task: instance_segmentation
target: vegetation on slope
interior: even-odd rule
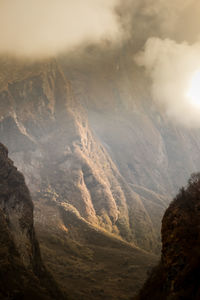
[[[145,284],[137,299],[142,300],[148,299],[153,300],[167,299],[174,300],[182,299],[183,300],[196,300],[200,299],[200,230],[199,232],[200,224],[200,173],[197,173],[190,176],[187,187],[181,189],[167,210],[163,218],[162,227],[162,256],[160,264],[155,269]]]

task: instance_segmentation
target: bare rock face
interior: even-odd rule
[[[5,79],[0,89],[1,104],[0,117],[0,140],[9,147],[12,159],[25,176],[27,184],[31,192],[34,202],[34,218],[36,230],[41,249],[42,258],[57,280],[64,291],[71,295],[73,299],[114,299],[119,295],[123,298],[132,296],[131,281],[134,275],[136,286],[135,293],[141,287],[147,271],[156,260],[155,254],[143,252],[138,246],[151,252],[158,252],[160,243],[157,231],[140,197],[127,182],[120,172],[118,167],[99,137],[90,127],[88,116],[85,106],[73,94],[70,84],[55,61],[51,61],[37,66],[31,66],[17,71],[7,82]],[[121,266],[125,270],[129,264],[133,265],[125,277],[121,272]],[[117,281],[123,282],[116,291]],[[139,273],[137,265],[142,266]]]
[[[78,211],[81,217],[93,224],[121,237],[125,240],[150,251],[157,251],[159,244],[154,226],[138,194],[129,186],[104,146],[90,128],[86,112],[79,100],[74,98],[70,85],[55,62],[51,62],[37,72],[33,71],[32,77],[28,71],[28,77],[24,76],[23,80],[16,80],[7,84],[1,93],[1,97],[6,97],[11,109],[8,114],[2,113],[1,130],[1,139],[11,150],[12,156],[18,167],[24,172],[28,184],[36,200],[38,191],[50,192],[57,195],[54,199],[58,205],[68,204]],[[42,222],[37,215],[36,209],[36,222]],[[8,111],[6,106],[3,111]],[[36,208],[40,205],[37,201]]]
[[[76,97],[86,107],[90,126],[106,149],[112,159],[116,164],[121,174],[129,185],[136,185],[154,192],[166,198],[165,201],[168,207],[169,201],[177,192],[180,187],[185,185],[191,173],[196,172],[200,169],[200,161],[199,157],[200,145],[200,139],[199,130],[196,129],[186,128],[171,120],[163,107],[159,106],[152,98],[151,89],[151,83],[141,68],[138,68],[134,63],[130,63],[130,57],[125,55],[129,50],[127,45],[121,53],[117,53],[111,52],[109,56],[97,53],[89,50],[82,54],[84,58],[81,62],[77,59],[76,55],[63,59],[60,64],[71,83]],[[153,201],[155,209],[159,210],[160,206]],[[147,211],[151,214],[145,204]]]
[[[22,260],[25,266],[33,269],[33,258],[34,248],[32,252],[33,245],[36,244],[34,240],[33,217],[33,205],[30,196],[29,192],[25,184],[23,175],[17,171],[16,167],[14,167],[12,161],[8,159],[8,153],[5,147],[1,144],[0,146],[1,160],[0,159],[1,167],[0,173],[1,177],[1,209],[4,213],[9,221],[9,226],[13,236],[14,242],[20,254]]]
[[[200,139],[198,132],[180,128],[170,122],[151,100],[145,90],[146,83],[138,70],[129,70],[123,58],[119,67],[113,74],[110,64],[91,70],[90,63],[88,69],[77,66],[63,68],[66,73],[66,77],[55,60],[31,65],[12,63],[1,68],[5,74],[0,74],[0,140],[9,148],[11,156],[19,170],[23,172],[34,201],[34,220],[43,259],[64,290],[69,291],[75,299],[101,299],[105,297],[114,298],[115,283],[121,280],[123,284],[119,286],[118,295],[126,298],[131,296],[132,289],[126,285],[134,277],[137,291],[143,282],[147,268],[156,257],[145,255],[141,249],[136,259],[135,252],[136,246],[149,252],[160,253],[160,229],[161,217],[169,202],[169,198],[185,181],[189,174],[200,167],[199,155]],[[129,270],[127,282],[118,269],[113,267],[119,259],[124,266],[130,262],[134,267]],[[21,228],[10,206],[7,213],[12,217],[12,227]],[[13,230],[16,242],[19,246],[22,241],[26,243],[25,234],[20,236]],[[23,249],[22,258],[26,265],[30,265],[27,251]],[[146,267],[140,261],[141,273],[137,271],[137,260],[141,256]],[[111,259],[107,260],[101,253],[102,247]],[[77,277],[84,287],[75,288]],[[120,245],[116,254],[115,244]],[[102,286],[106,286],[106,291],[102,292]],[[133,256],[129,251],[131,243]],[[71,83],[65,79],[69,76]],[[128,287],[123,290],[122,286]]]
[[[39,247],[35,235],[33,223],[33,203],[32,203],[29,191],[25,183],[23,175],[14,167],[13,163],[8,157],[8,149],[2,144],[0,144],[0,232],[0,282],[1,280],[0,293],[1,299],[20,297],[24,299],[50,299],[57,295],[63,298],[57,289],[56,285],[46,270],[41,260]],[[46,287],[49,282],[50,288]]]
[[[63,61],[60,62],[65,75],[56,61],[48,61],[32,64],[5,60],[1,61],[0,80],[0,141],[8,146],[11,156],[19,170],[23,172],[34,201],[34,220],[43,259],[64,289],[69,289],[74,299],[116,299],[116,284],[119,296],[126,299],[132,294],[132,288],[127,284],[134,276],[136,289],[140,288],[150,261],[156,261],[151,254],[144,254],[143,250],[150,252],[159,253],[160,247],[160,227],[162,214],[168,205],[169,199],[186,180],[190,174],[200,168],[199,152],[200,148],[200,136],[198,131],[186,129],[172,123],[160,109],[153,102],[146,88],[149,84],[142,73],[122,55],[116,56],[112,54],[109,61],[105,61],[102,57],[97,61],[92,62],[91,57],[83,59],[80,63],[72,60],[64,66]],[[21,228],[9,206],[8,213],[12,218],[12,227]],[[18,246],[21,240],[26,243],[25,234],[18,236],[13,229]],[[131,263],[131,267],[126,275],[128,280],[120,272],[122,265],[126,268]],[[30,265],[27,251],[23,249],[22,257],[26,265]],[[77,289],[77,278],[81,284]],[[102,248],[108,255],[102,255]],[[119,251],[114,250],[117,243]],[[142,258],[137,264],[138,257]],[[19,216],[21,211],[17,207]],[[104,293],[101,286],[105,286]]]
[[[200,276],[200,237],[199,233],[200,223],[200,173],[191,176],[186,189],[182,188],[164,215],[162,225],[162,256],[160,265],[155,269],[146,283],[138,299],[142,300],[145,299],[171,299],[175,300],[182,299],[188,299],[195,300],[200,299]]]

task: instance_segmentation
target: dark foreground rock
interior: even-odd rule
[[[8,151],[4,145],[0,143],[0,299],[64,299],[57,287],[56,284],[43,265],[37,240],[35,234],[33,223],[33,206],[29,191],[25,183],[23,175],[14,167],[13,163],[8,157]]]
[[[182,188],[165,213],[162,224],[162,256],[160,264],[152,273],[137,299],[141,300],[145,299],[160,300],[176,300],[180,299],[185,300],[196,300],[200,299],[200,173],[191,176],[186,189]]]

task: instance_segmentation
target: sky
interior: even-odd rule
[[[18,56],[37,57],[43,57],[55,55],[63,51],[67,51],[85,42],[95,42],[103,38],[110,38],[110,35],[114,39],[118,32],[117,16],[112,12],[117,1],[115,0],[30,0],[0,0],[0,37],[1,41],[0,48],[0,53],[7,53]]]
[[[141,26],[141,31],[145,32],[141,47],[137,48],[136,53],[133,54],[134,60],[137,64],[145,69],[146,73],[150,78],[152,82],[152,87],[151,91],[153,100],[164,106],[166,114],[172,119],[184,126],[191,127],[200,127],[200,76],[198,76],[200,69],[200,20],[198,16],[200,15],[200,2],[196,0],[195,1],[189,0],[182,2],[180,0],[170,1],[164,1],[160,0],[154,1],[142,1],[141,7],[136,14],[136,21],[131,17],[130,25],[133,33],[138,21],[147,20]],[[132,37],[139,41],[138,44],[140,45],[139,33],[135,32]]]
[[[124,42],[128,39],[132,39],[134,43],[133,51],[137,51],[141,49],[147,40],[152,37],[166,38],[174,40],[179,43],[186,41],[190,43],[195,43],[199,39],[200,17],[199,19],[200,8],[200,4],[198,0],[170,0],[166,1],[162,0],[0,0],[0,36],[1,40],[0,49],[0,53],[8,53],[16,55],[29,56],[48,56],[55,55],[61,52],[70,50],[74,47],[80,47],[83,43],[100,42],[104,39],[113,41]]]
[[[197,88],[193,87],[195,77],[198,85],[198,72],[200,68],[200,1],[195,0],[91,0],[0,0],[0,55],[8,54],[19,57],[37,58],[45,58],[77,50],[91,43],[105,47],[105,41],[109,41],[109,46],[118,48],[128,44],[130,49],[127,53],[130,57],[130,63],[135,63],[143,69],[152,82],[151,95],[155,102],[163,104],[168,116],[185,126],[194,127],[200,127],[200,103],[198,106],[198,99],[192,99],[192,95],[200,93]]]

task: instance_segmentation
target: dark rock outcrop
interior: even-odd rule
[[[196,300],[200,299],[200,174],[198,173],[192,175],[189,181],[186,189],[182,188],[167,210],[163,218],[162,227],[162,256],[160,264],[152,273],[137,299],[142,300],[150,299],[151,300],[176,300],[180,299],[185,300]]]
[[[33,205],[28,188],[25,183],[23,175],[16,168],[8,157],[8,149],[2,144],[0,144],[0,284],[0,299],[56,299],[62,299],[62,296],[57,287],[55,282],[48,273],[43,264],[41,259],[40,252],[33,225]]]

